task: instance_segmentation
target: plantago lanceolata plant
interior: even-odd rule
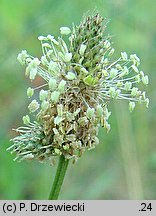
[[[35,88],[28,87],[27,92],[27,96],[31,101],[28,107],[29,112],[33,114],[33,119],[30,119],[29,115],[23,116],[23,122],[25,125],[14,130],[20,134],[12,139],[13,144],[9,149],[11,153],[16,152],[16,161],[37,159],[39,161],[48,161],[52,163],[56,156],[60,156],[59,168],[58,169],[51,194],[49,199],[57,199],[60,190],[56,191],[58,181],[61,186],[68,163],[69,159],[77,160],[86,149],[93,149],[99,144],[98,131],[100,125],[110,131],[110,126],[108,119],[111,113],[108,109],[109,101],[118,99],[127,100],[129,104],[129,110],[132,111],[137,103],[143,103],[148,107],[149,101],[145,94],[137,86],[141,81],[144,85],[148,85],[148,76],[144,72],[139,70],[140,60],[135,53],[129,56],[126,52],[122,52],[118,59],[114,60],[113,57],[114,49],[109,38],[103,34],[107,24],[100,15],[96,14],[95,16],[89,16],[84,18],[78,26],[73,25],[72,29],[65,27],[60,28],[61,36],[56,39],[51,35],[37,37],[40,40],[43,54],[40,59],[32,56],[24,50],[19,54],[17,58],[22,65],[26,66],[26,76],[29,76],[30,80],[34,80],[36,76],[41,76],[46,84]],[[38,91],[38,98],[34,97],[34,91]],[[62,172],[62,180],[59,179],[60,172]]]

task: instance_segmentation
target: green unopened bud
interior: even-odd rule
[[[29,98],[33,96],[34,92],[34,89],[30,87],[27,89],[27,95]]]
[[[95,85],[97,82],[97,78],[92,77],[94,76],[89,75],[83,79],[84,83],[88,85]]]
[[[30,112],[35,112],[39,107],[39,103],[35,100],[34,100],[29,104],[28,108]]]
[[[71,33],[71,32],[70,28],[66,27],[61,27],[60,29],[60,33],[63,35],[67,35]]]
[[[129,109],[131,113],[134,109],[135,107],[135,102],[131,101],[129,103]]]
[[[29,125],[30,123],[30,118],[27,114],[26,116],[23,116],[22,121],[23,119],[23,123],[26,125]]]

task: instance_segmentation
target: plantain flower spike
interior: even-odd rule
[[[12,139],[13,145],[7,149],[12,153],[16,152],[17,157],[13,160],[29,160],[36,159],[42,162],[47,161],[52,162],[56,156],[64,155],[68,159],[72,158],[75,162],[86,149],[92,149],[99,143],[98,134],[99,126],[103,127],[109,132],[110,126],[108,119],[111,113],[108,109],[108,105],[111,100],[121,99],[129,101],[129,110],[132,111],[137,103],[144,103],[148,108],[149,100],[145,95],[145,91],[142,92],[137,86],[141,81],[144,85],[148,85],[148,76],[144,72],[139,70],[140,60],[135,53],[129,56],[126,52],[122,52],[118,59],[113,60],[114,49],[110,40],[104,33],[106,26],[106,21],[98,13],[96,15],[85,17],[78,26],[73,25],[72,29],[65,27],[60,28],[61,36],[56,39],[51,35],[39,37],[41,44],[43,55],[39,59],[28,54],[26,50],[22,51],[18,56],[18,60],[21,64],[26,66],[26,74],[32,81],[37,75],[43,78],[45,84],[39,87],[35,89],[29,88],[27,93],[30,103],[28,107],[30,112],[33,117],[33,122],[28,115],[23,117],[24,126],[17,128],[18,136]],[[33,94],[38,88],[42,90]]]

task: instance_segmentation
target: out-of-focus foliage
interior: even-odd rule
[[[28,103],[26,95],[26,89],[30,85],[24,74],[24,70],[16,60],[17,55],[22,49],[26,49],[33,55],[40,56],[41,52],[39,42],[37,39],[38,35],[44,35],[51,34],[57,36],[59,32],[59,27],[63,26],[67,26],[71,27],[71,22],[78,23],[85,12],[93,13],[96,9],[99,10],[100,14],[110,20],[105,34],[110,34],[114,42],[114,46],[118,53],[121,50],[129,53],[136,53],[141,59],[141,69],[145,71],[149,76],[150,85],[146,88],[150,99],[150,105],[148,111],[142,106],[137,106],[136,110],[131,114],[127,110],[126,104],[119,103],[110,105],[112,110],[111,123],[112,129],[108,135],[101,127],[99,136],[101,141],[99,146],[95,149],[91,151],[87,151],[79,161],[75,165],[70,164],[65,180],[60,198],[63,199],[156,199],[156,149],[155,145],[156,115],[156,94],[155,81],[156,77],[155,73],[156,67],[156,29],[155,24],[156,16],[155,12],[156,8],[154,0],[147,1],[143,0],[99,0],[95,1],[87,0],[45,0],[28,0],[24,1],[16,0],[12,1],[6,0],[1,0],[0,5],[0,113],[0,199],[46,199],[48,195],[55,172],[56,167],[51,167],[46,164],[40,164],[36,162],[24,162],[18,163],[13,161],[14,156],[5,151],[10,144],[9,139],[15,135],[10,129],[21,125],[21,117],[27,113],[27,107]],[[32,86],[40,85],[42,80],[38,79]]]

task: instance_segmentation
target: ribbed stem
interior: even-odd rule
[[[61,188],[65,175],[68,165],[69,161],[69,159],[65,159],[65,158],[62,154],[59,159],[59,161],[55,177],[52,187],[49,197],[49,200],[57,200],[60,192]]]

